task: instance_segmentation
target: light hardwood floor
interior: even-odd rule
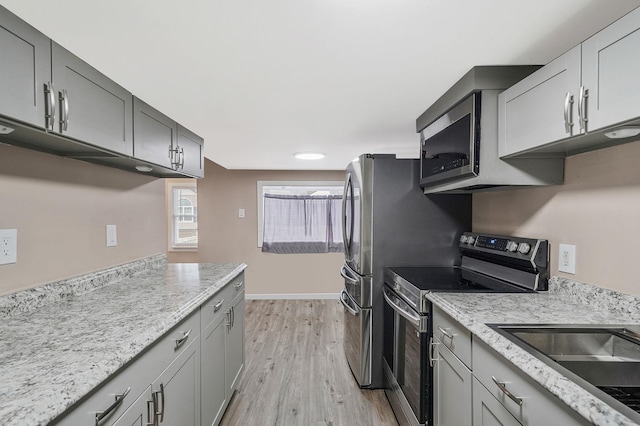
[[[387,425],[398,425],[383,390],[362,390],[358,387],[345,359],[342,343],[343,329],[343,310],[338,300],[247,300],[245,316],[245,370],[238,389],[222,419],[221,426],[284,425],[330,425],[334,426]]]

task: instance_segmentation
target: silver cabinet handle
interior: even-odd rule
[[[169,145],[169,157],[171,164],[171,165],[174,170],[178,170],[180,166],[180,154],[179,147],[176,146],[175,149],[170,143]]]
[[[574,102],[573,96],[567,91],[565,98],[564,109],[564,113],[565,131],[571,135],[573,123],[572,118],[572,105]]]
[[[235,324],[235,309],[233,305],[231,308],[232,319],[231,322],[231,327],[233,328]]]
[[[219,311],[222,306],[224,302],[224,298],[214,305],[214,313]]]
[[[153,416],[157,419],[159,416],[159,420],[156,424],[162,423],[164,419],[165,405],[165,398],[164,387],[163,383],[160,383],[160,390],[153,392],[154,397],[156,402],[156,409]],[[161,404],[161,407],[158,411],[157,407],[158,397]]]
[[[182,170],[184,167],[184,149],[183,147],[179,147],[179,168]]]
[[[192,330],[191,329],[183,333],[183,335],[181,338],[175,339],[174,338],[175,344],[175,350],[179,349],[182,344],[187,340]]]
[[[146,426],[157,426],[157,401],[156,396],[152,391],[152,399],[147,401],[147,408],[148,420],[146,424]]]
[[[580,86],[580,94],[578,104],[578,112],[581,132],[587,132],[587,124],[588,120],[587,115],[587,99],[589,95],[588,90],[584,86]]]
[[[227,331],[230,331],[231,327],[231,309],[229,309],[226,313],[226,323]]]
[[[60,118],[59,123],[60,121],[60,126],[61,132],[67,131],[68,127],[69,117],[68,118],[69,110],[68,94],[65,88],[59,94],[59,100],[61,104],[60,107],[61,111]]]
[[[51,82],[45,84],[45,94],[48,95],[47,98],[45,115],[46,121],[46,126],[48,130],[54,130],[55,117],[56,113],[56,109],[55,92],[53,86]]]
[[[503,393],[513,401],[520,406],[521,406],[523,402],[523,398],[514,395],[508,390],[506,386],[506,382],[501,382],[497,380],[495,376],[491,376],[493,381]]]
[[[111,415],[114,410],[121,404],[126,396],[127,396],[131,389],[129,386],[123,393],[115,395],[115,401],[104,411],[96,412],[95,417],[95,426],[99,426],[99,423],[110,415]]]
[[[430,337],[429,343],[428,360],[430,367],[433,368],[436,360],[434,356],[435,352],[435,347],[438,343],[434,341],[433,337]]]
[[[437,326],[438,330],[443,334],[443,336],[449,339],[450,339],[452,345],[455,335],[450,333],[445,329],[441,328],[443,327]]]
[[[244,283],[243,281],[238,282],[240,283],[235,284],[236,291],[239,291],[242,287]]]

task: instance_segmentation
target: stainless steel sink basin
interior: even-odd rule
[[[593,326],[571,325],[492,325],[494,329],[549,365],[553,367],[627,415],[637,420],[640,412],[640,326]],[[634,411],[629,412],[627,407]]]

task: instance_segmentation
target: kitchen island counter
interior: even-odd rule
[[[86,397],[98,386],[127,365],[239,274],[246,268],[246,264],[168,264],[164,260],[131,272],[126,265],[110,269],[107,275],[98,273],[2,297],[2,317],[0,325],[0,425],[45,425]]]
[[[640,300],[635,297],[560,278],[554,277],[550,282],[549,292],[522,294],[441,293],[430,293],[426,296],[433,304],[441,309],[469,330],[475,338],[480,339],[575,411],[594,425],[608,426],[637,424],[586,390],[488,326],[488,324],[597,324],[601,325],[640,324]]]

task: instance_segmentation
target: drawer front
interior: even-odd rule
[[[201,329],[203,330],[221,315],[224,315],[225,313],[231,305],[232,301],[240,294],[244,294],[244,274],[241,273],[222,288],[214,295],[201,305]]]
[[[437,338],[459,358],[467,367],[471,369],[471,333],[460,324],[435,306],[433,309],[433,335]]]
[[[473,380],[473,425],[476,426],[522,426],[497,399],[475,378]]]
[[[537,383],[527,376],[513,364],[491,349],[482,341],[474,338],[473,355],[474,375],[485,388],[524,426],[531,426],[544,424],[581,425],[591,424],[584,419]]]

